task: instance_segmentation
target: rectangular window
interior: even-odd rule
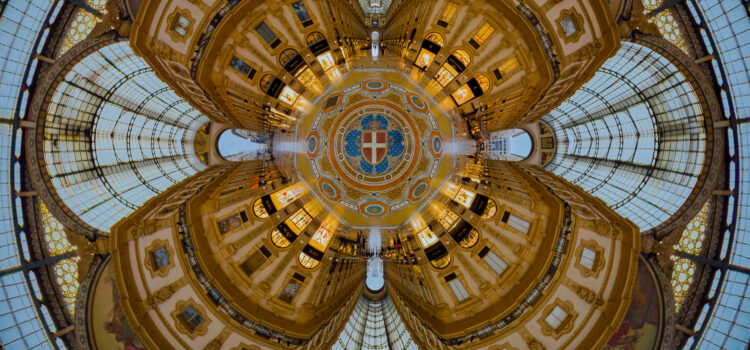
[[[152,253],[152,257],[155,269],[158,270],[168,265],[169,265],[169,258],[166,246],[153,250]]]
[[[325,72],[334,66],[334,60],[330,51],[327,51],[327,52],[321,55],[316,57],[318,61],[322,67]]]
[[[426,303],[431,303],[431,299],[428,292],[426,287],[425,287],[421,281],[419,282],[423,293],[426,301],[428,302]]]
[[[467,208],[470,208],[472,202],[475,196],[475,193],[464,188],[461,188],[456,195],[453,200],[457,203]]]
[[[306,227],[307,225],[311,220],[311,218],[304,209],[300,209],[289,219],[288,219],[294,226],[296,229],[300,231]]]
[[[185,325],[191,332],[198,328],[203,322],[203,318],[191,304],[184,311],[180,313],[180,316]]]
[[[487,22],[480,29],[477,33],[477,34],[472,37],[473,44],[472,45],[476,44],[475,48],[479,48],[484,42],[494,31],[495,30],[493,26]]]
[[[298,93],[286,85],[282,90],[282,91],[278,98],[281,101],[288,104],[289,106],[293,105],[296,100],[299,96],[299,93]]]
[[[576,25],[571,16],[565,16],[567,17],[563,18],[560,24],[566,37],[569,37],[576,33],[577,30]]]
[[[501,76],[506,76],[520,67],[520,64],[516,56],[514,56],[506,61],[498,68],[499,72],[496,76],[496,78],[499,73],[500,77],[499,79],[503,77]]]
[[[280,299],[290,304],[298,292],[305,278],[299,274],[295,273],[293,277],[287,283],[279,296]]]
[[[483,259],[492,270],[499,275],[502,275],[505,270],[507,269],[508,265],[505,261],[501,259],[498,255],[491,251],[489,251]]]
[[[429,227],[424,229],[417,234],[417,237],[423,248],[427,248],[439,240],[432,230]]]
[[[220,220],[217,224],[220,234],[224,234],[233,230],[241,226],[242,220],[240,214],[235,214],[227,218]],[[246,220],[246,216],[245,214],[245,222]]]
[[[449,2],[444,10],[444,11],[441,17],[438,21],[438,25],[439,25],[445,28],[451,21],[457,9],[457,4],[453,3],[454,2]]]
[[[563,323],[568,317],[568,313],[559,306],[555,306],[551,313],[545,318],[545,322],[554,329],[557,330]]]
[[[415,60],[415,65],[423,70],[427,68],[430,63],[431,63],[435,56],[435,54],[423,48],[422,48],[419,53],[416,62]]]
[[[525,234],[528,234],[530,227],[531,223],[524,219],[505,211],[501,220],[506,223],[513,228]]]
[[[189,19],[181,15],[178,15],[176,19],[172,28],[174,32],[181,36],[186,36],[190,26],[191,22]]]
[[[271,29],[265,22],[261,22],[255,29],[258,34],[269,44],[273,43],[277,38],[275,34]]]
[[[313,22],[302,1],[300,1],[292,4],[295,13],[300,21],[303,25],[303,27],[307,27],[313,24]]]
[[[250,71],[252,67],[241,59],[235,56],[233,56],[229,64],[233,69],[237,71],[243,75],[247,75]]]
[[[442,224],[446,231],[449,231],[453,226],[456,222],[458,219],[458,215],[448,209],[447,209],[438,217],[438,221]]]
[[[261,251],[256,251],[248,257],[240,266],[242,269],[248,276],[252,276],[254,272],[255,272],[265,263],[266,259],[264,255]]]
[[[594,250],[584,247],[583,248],[582,253],[580,259],[579,264],[592,271],[594,267],[597,254]]]
[[[440,85],[444,87],[448,85],[459,73],[449,64],[445,62],[434,78]]]
[[[459,303],[469,298],[469,295],[461,281],[456,277],[455,272],[445,277],[445,279],[454,295],[456,299]]]

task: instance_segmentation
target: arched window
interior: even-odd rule
[[[325,37],[322,33],[318,32],[311,32],[306,38],[306,42],[309,48],[320,64],[324,71],[326,71],[334,66],[335,62],[328,43]]]
[[[269,149],[270,135],[238,129],[227,129],[220,134],[217,140],[216,148],[220,156],[226,160],[233,161],[246,161],[251,160],[266,159],[270,157]]]
[[[444,40],[443,36],[438,33],[433,32],[428,34],[423,41],[422,46],[418,54],[414,64],[418,67],[422,69],[426,69],[433,60],[435,56],[440,50],[444,44]]]
[[[326,40],[325,36],[321,33],[316,31],[311,33],[306,36],[306,44],[310,47],[319,42]]]
[[[270,74],[266,74],[259,80],[259,87],[261,91],[266,93],[269,96],[276,98],[285,103],[292,106],[300,94],[287,86],[284,82]]]
[[[299,53],[295,50],[290,48],[291,49],[286,49],[279,54],[279,62],[282,67],[287,71],[294,75],[302,68],[306,65],[304,60]]]
[[[459,49],[453,51],[434,78],[441,86],[445,87],[470,65],[471,57],[466,51]]]
[[[637,44],[623,42],[620,50],[600,68],[591,80],[585,84],[570,98],[543,118],[552,128],[558,144],[552,160],[545,167],[600,198],[622,215],[632,220],[643,230],[647,230],[663,222],[677,212],[693,190],[703,166],[706,141],[703,109],[691,85],[675,65],[655,51]]]
[[[511,161],[522,161],[530,155],[533,148],[533,142],[531,137],[528,132],[522,129],[508,129],[490,133],[486,141],[483,154],[487,159]]]
[[[459,106],[477,97],[481,96],[485,93],[490,89],[490,82],[486,75],[480,74],[469,80],[468,82],[451,94],[454,100]]]
[[[444,39],[442,35],[438,33],[434,32],[428,34],[425,38],[427,40],[439,46],[439,47],[443,47],[444,43]]]

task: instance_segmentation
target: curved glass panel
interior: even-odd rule
[[[706,143],[703,112],[691,85],[674,65],[661,55],[641,45],[623,42],[620,50],[599,69],[592,79],[585,84],[571,97],[543,118],[553,129],[558,144],[555,155],[546,168],[602,199],[620,214],[631,219],[644,231],[664,222],[681,207],[693,189],[703,166]]]
[[[750,18],[747,14],[746,4],[738,0],[690,0],[687,4],[699,25],[705,28],[702,38],[710,51],[717,59],[713,64],[716,73],[729,88],[727,93],[722,92],[725,114],[740,120],[747,120],[750,116],[750,64],[746,54],[750,51]],[[700,332],[693,348],[706,349],[724,349],[745,348],[750,341],[750,311],[750,275],[746,272],[726,269],[722,275],[723,280],[719,288],[719,293],[712,302],[712,307],[704,328]],[[727,221],[733,225],[734,231],[730,228],[724,236],[726,246],[729,251],[726,261],[730,264],[746,269],[750,268],[750,219],[749,210],[750,206],[750,181],[747,175],[750,171],[750,138],[750,123],[739,123],[727,131],[739,144],[737,150],[730,139],[730,154],[735,154],[738,163],[730,167],[729,186],[736,191],[736,204],[729,207]],[[737,175],[732,171],[738,169]]]
[[[50,103],[44,126],[44,158],[51,180],[63,202],[81,219],[100,230],[107,231],[111,225],[137,208],[147,200],[186,178],[205,168],[194,153],[192,140],[198,130],[208,119],[172,91],[132,50],[126,42],[119,42],[102,48],[86,57],[74,66],[57,88]]]
[[[16,230],[15,223],[21,223],[20,206],[15,219],[13,213],[14,201],[12,195],[13,183],[10,182],[12,171],[16,181],[21,181],[22,174],[19,167],[13,170],[15,164],[11,148],[14,142],[12,129],[14,120],[18,120],[25,115],[26,101],[19,103],[23,89],[22,84],[28,74],[33,75],[36,65],[32,60],[41,34],[49,15],[51,24],[61,7],[62,3],[49,0],[18,0],[16,1],[3,1],[0,8],[0,75],[0,146],[0,270],[18,268],[21,264],[21,251],[26,249],[24,232]],[[0,320],[4,320],[0,329],[0,343],[6,349],[51,349],[55,348],[38,308],[31,287],[40,290],[33,273],[27,275],[21,270],[0,275]],[[16,151],[21,152],[19,141]],[[42,37],[40,44],[45,42]]]
[[[387,294],[383,299],[376,301],[370,300],[363,296],[355,307],[347,323],[332,348],[336,350],[349,350],[370,349],[419,350],[418,346],[413,341],[400,316],[397,312],[389,296]]]

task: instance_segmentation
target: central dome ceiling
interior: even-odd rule
[[[359,70],[345,77],[320,99],[315,109],[301,120],[297,129],[297,137],[305,151],[297,153],[296,166],[300,176],[342,221],[352,226],[366,226],[373,225],[391,227],[401,224],[424,203],[435,194],[443,181],[449,179],[455,162],[445,148],[454,141],[454,129],[448,116],[407,79],[395,71],[384,73],[381,69],[369,71]]]

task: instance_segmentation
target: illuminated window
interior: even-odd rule
[[[79,42],[86,38],[94,28],[101,20],[90,12],[80,8],[75,10],[74,17],[75,19],[71,22],[64,35],[62,44],[58,50],[58,57],[62,55]],[[102,13],[106,13],[105,5],[107,0],[90,0],[85,3]]]
[[[435,56],[435,54],[423,48],[422,48],[419,53],[415,62],[415,65],[423,69],[424,69],[431,63]]]
[[[437,259],[433,260],[430,261],[431,265],[436,268],[438,269],[442,269],[446,267],[450,264],[451,260],[451,255],[449,254],[445,254],[445,255]]]
[[[465,188],[460,188],[456,195],[453,199],[455,202],[467,208],[470,208],[472,202],[475,196],[475,193]]]
[[[428,34],[425,38],[427,40],[441,47],[444,45],[444,40],[443,36],[438,33],[433,32]]]
[[[461,105],[467,102],[475,97],[468,84],[464,84],[463,86],[451,94],[454,99],[458,105]]]
[[[426,248],[437,242],[439,240],[432,230],[428,227],[420,231],[417,235],[417,237],[423,248]]]
[[[674,248],[689,254],[698,255],[701,253],[703,243],[705,236],[707,221],[707,215],[711,205],[707,202],[694,219],[692,219],[683,232],[679,242]],[[676,311],[679,311],[681,305],[687,295],[688,291],[694,280],[694,276],[696,265],[693,261],[675,256],[670,257],[674,264],[671,281],[674,297]]]
[[[485,220],[493,218],[497,211],[497,206],[494,200],[490,199],[487,205],[483,214],[482,215],[482,219],[486,219]]]
[[[285,189],[277,192],[272,195],[276,209],[279,210],[285,207],[290,203],[303,194],[304,188],[302,184],[298,183],[298,184],[288,187]]]
[[[466,249],[474,247],[478,241],[479,236],[479,232],[477,229],[473,229],[462,239],[458,243],[462,248],[466,248]]]
[[[293,224],[299,231],[303,230],[310,222],[312,219],[307,213],[304,209],[299,209],[292,217],[287,220]]]
[[[444,10],[443,14],[438,22],[439,25],[443,27],[447,27],[448,23],[450,23],[450,22],[454,16],[457,9],[457,4],[452,2],[449,2]]]
[[[271,239],[274,245],[280,248],[285,248],[291,245],[291,243],[281,232],[278,228],[274,228],[274,229],[271,234]]]
[[[254,202],[253,207],[253,211],[256,216],[257,217],[262,219],[270,217],[269,216],[269,215],[264,204],[263,204],[261,199],[259,198]]]
[[[279,97],[279,100],[289,105],[293,105],[297,98],[298,98],[299,94],[287,86],[285,86],[282,91]]]
[[[463,50],[454,50],[451,54],[446,62],[442,66],[434,78],[441,86],[445,87],[449,83],[454,80],[456,76],[465,70],[469,65],[471,60],[469,54]]]
[[[443,211],[443,212],[438,218],[438,220],[446,230],[446,231],[450,230],[453,226],[458,220],[458,215],[448,209],[447,209]]]
[[[316,267],[320,264],[320,261],[310,256],[303,252],[300,252],[298,259],[301,266],[308,269],[312,269]]]
[[[314,83],[317,78],[316,76],[309,67],[306,67],[305,69],[300,72],[298,76],[296,76],[297,80],[305,86],[308,87],[312,84]]]
[[[497,80],[499,80],[511,73],[520,67],[520,64],[516,56],[514,56],[501,64],[498,68],[496,68],[493,72]]]
[[[330,215],[321,225],[311,239],[310,244],[315,248],[324,253],[333,236],[334,231],[337,223],[334,217]]]
[[[495,29],[490,23],[486,22],[480,29],[472,38],[470,42],[471,45],[476,48],[479,48],[489,36],[493,33]]]
[[[465,84],[459,89],[452,93],[452,96],[458,105],[461,105],[471,100],[476,97],[482,96],[482,95],[489,90],[490,84],[489,79],[484,75],[479,74]]]
[[[326,71],[334,66],[334,60],[330,51],[327,51],[327,52],[321,55],[316,57],[318,61],[322,67],[324,71]]]
[[[555,306],[551,313],[545,317],[544,322],[546,323],[555,330],[559,329],[568,317],[568,313],[564,309],[559,306]]]

